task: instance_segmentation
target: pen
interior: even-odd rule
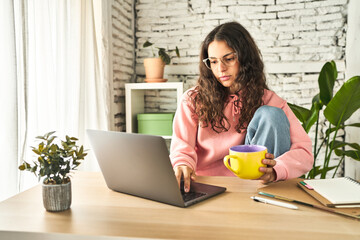
[[[255,201],[273,205],[287,208],[292,209],[298,209],[298,207],[292,204],[286,203],[285,203],[278,201],[262,198],[260,197],[253,196],[251,198]]]
[[[288,198],[280,196],[278,196],[263,192],[258,192],[258,194],[274,198],[299,204],[306,206],[315,208],[321,210],[344,216],[349,217],[355,217],[351,215],[343,212],[335,211],[334,209],[327,207],[314,204],[307,203],[302,201],[295,200]],[[357,218],[360,219],[360,215],[358,215]]]
[[[287,198],[283,197],[270,194],[262,192],[258,192],[258,194],[273,198],[279,199],[281,200],[288,201],[296,203],[300,203],[303,204],[303,202],[301,202]]]

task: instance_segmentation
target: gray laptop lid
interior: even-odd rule
[[[205,193],[199,198],[185,203],[178,186],[170,160],[168,150],[165,141],[162,137],[156,136],[97,130],[87,130],[89,139],[107,185],[112,190],[145,198],[181,207],[185,207],[225,191],[226,188],[192,182],[191,188]]]

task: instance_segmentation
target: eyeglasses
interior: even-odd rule
[[[221,61],[224,65],[228,67],[232,67],[237,61],[237,54],[236,52],[232,52],[230,53],[229,53],[220,58],[211,57],[202,60],[208,69],[212,69],[211,70],[216,68],[220,62]]]

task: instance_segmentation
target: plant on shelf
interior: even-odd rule
[[[171,60],[171,58],[169,54],[174,51],[175,51],[177,57],[180,57],[180,55],[178,47],[176,45],[176,48],[172,50],[167,50],[164,48],[160,47],[156,47],[158,50],[158,57],[156,57],[156,55],[154,51],[153,43],[147,41],[143,44],[143,48],[151,47],[153,55],[153,58],[145,58],[144,61],[145,72],[146,76],[146,80],[144,81],[151,82],[162,82],[166,80],[164,78],[163,80],[164,69],[165,65],[166,65],[170,64]]]
[[[351,143],[345,142],[345,137],[339,140],[338,133],[341,128],[345,133],[345,127],[360,127],[360,123],[345,124],[345,121],[349,119],[360,107],[360,76],[355,76],[344,82],[340,89],[333,96],[333,88],[338,75],[335,62],[331,61],[324,64],[318,77],[319,93],[313,97],[311,108],[307,109],[293,104],[288,104],[301,123],[307,134],[315,123],[315,137],[313,149],[314,159],[314,163],[313,167],[306,177],[311,179],[320,175],[320,178],[326,178],[328,172],[334,170],[332,177],[335,177],[338,169],[346,156],[358,161],[360,161],[360,145],[356,143]],[[327,128],[322,137],[320,133],[322,128],[319,125],[319,119],[322,112],[325,122]],[[316,165],[320,151],[324,146],[325,152],[323,161],[320,165]],[[333,166],[329,165],[333,153],[340,157],[339,162]]]
[[[19,167],[19,170],[24,171],[29,171],[33,173],[37,176],[39,181],[43,178],[43,200],[45,208],[49,211],[62,211],[68,209],[71,203],[71,190],[70,171],[76,169],[87,154],[84,150],[83,146],[76,145],[77,138],[66,136],[66,140],[60,140],[61,144],[56,143],[57,137],[52,135],[56,132],[53,131],[45,134],[46,135],[35,137],[41,141],[36,147],[32,147],[32,151],[39,157],[31,164],[24,161]]]
[[[178,47],[176,46],[177,47],[173,50],[167,50],[164,48],[156,47],[158,50],[158,55],[163,61],[166,65],[170,64],[171,60],[171,58],[169,54],[174,51],[175,51],[177,57],[180,57],[180,55]],[[155,57],[156,56],[154,52],[153,46],[154,44],[148,41],[147,41],[143,44],[143,48],[146,48],[151,46],[152,48],[153,57]]]

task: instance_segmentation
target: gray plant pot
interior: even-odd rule
[[[57,212],[66,210],[70,208],[72,196],[71,198],[71,182],[69,182],[65,184],[58,184],[54,185],[46,184],[42,184],[43,203],[46,210],[52,212]]]

